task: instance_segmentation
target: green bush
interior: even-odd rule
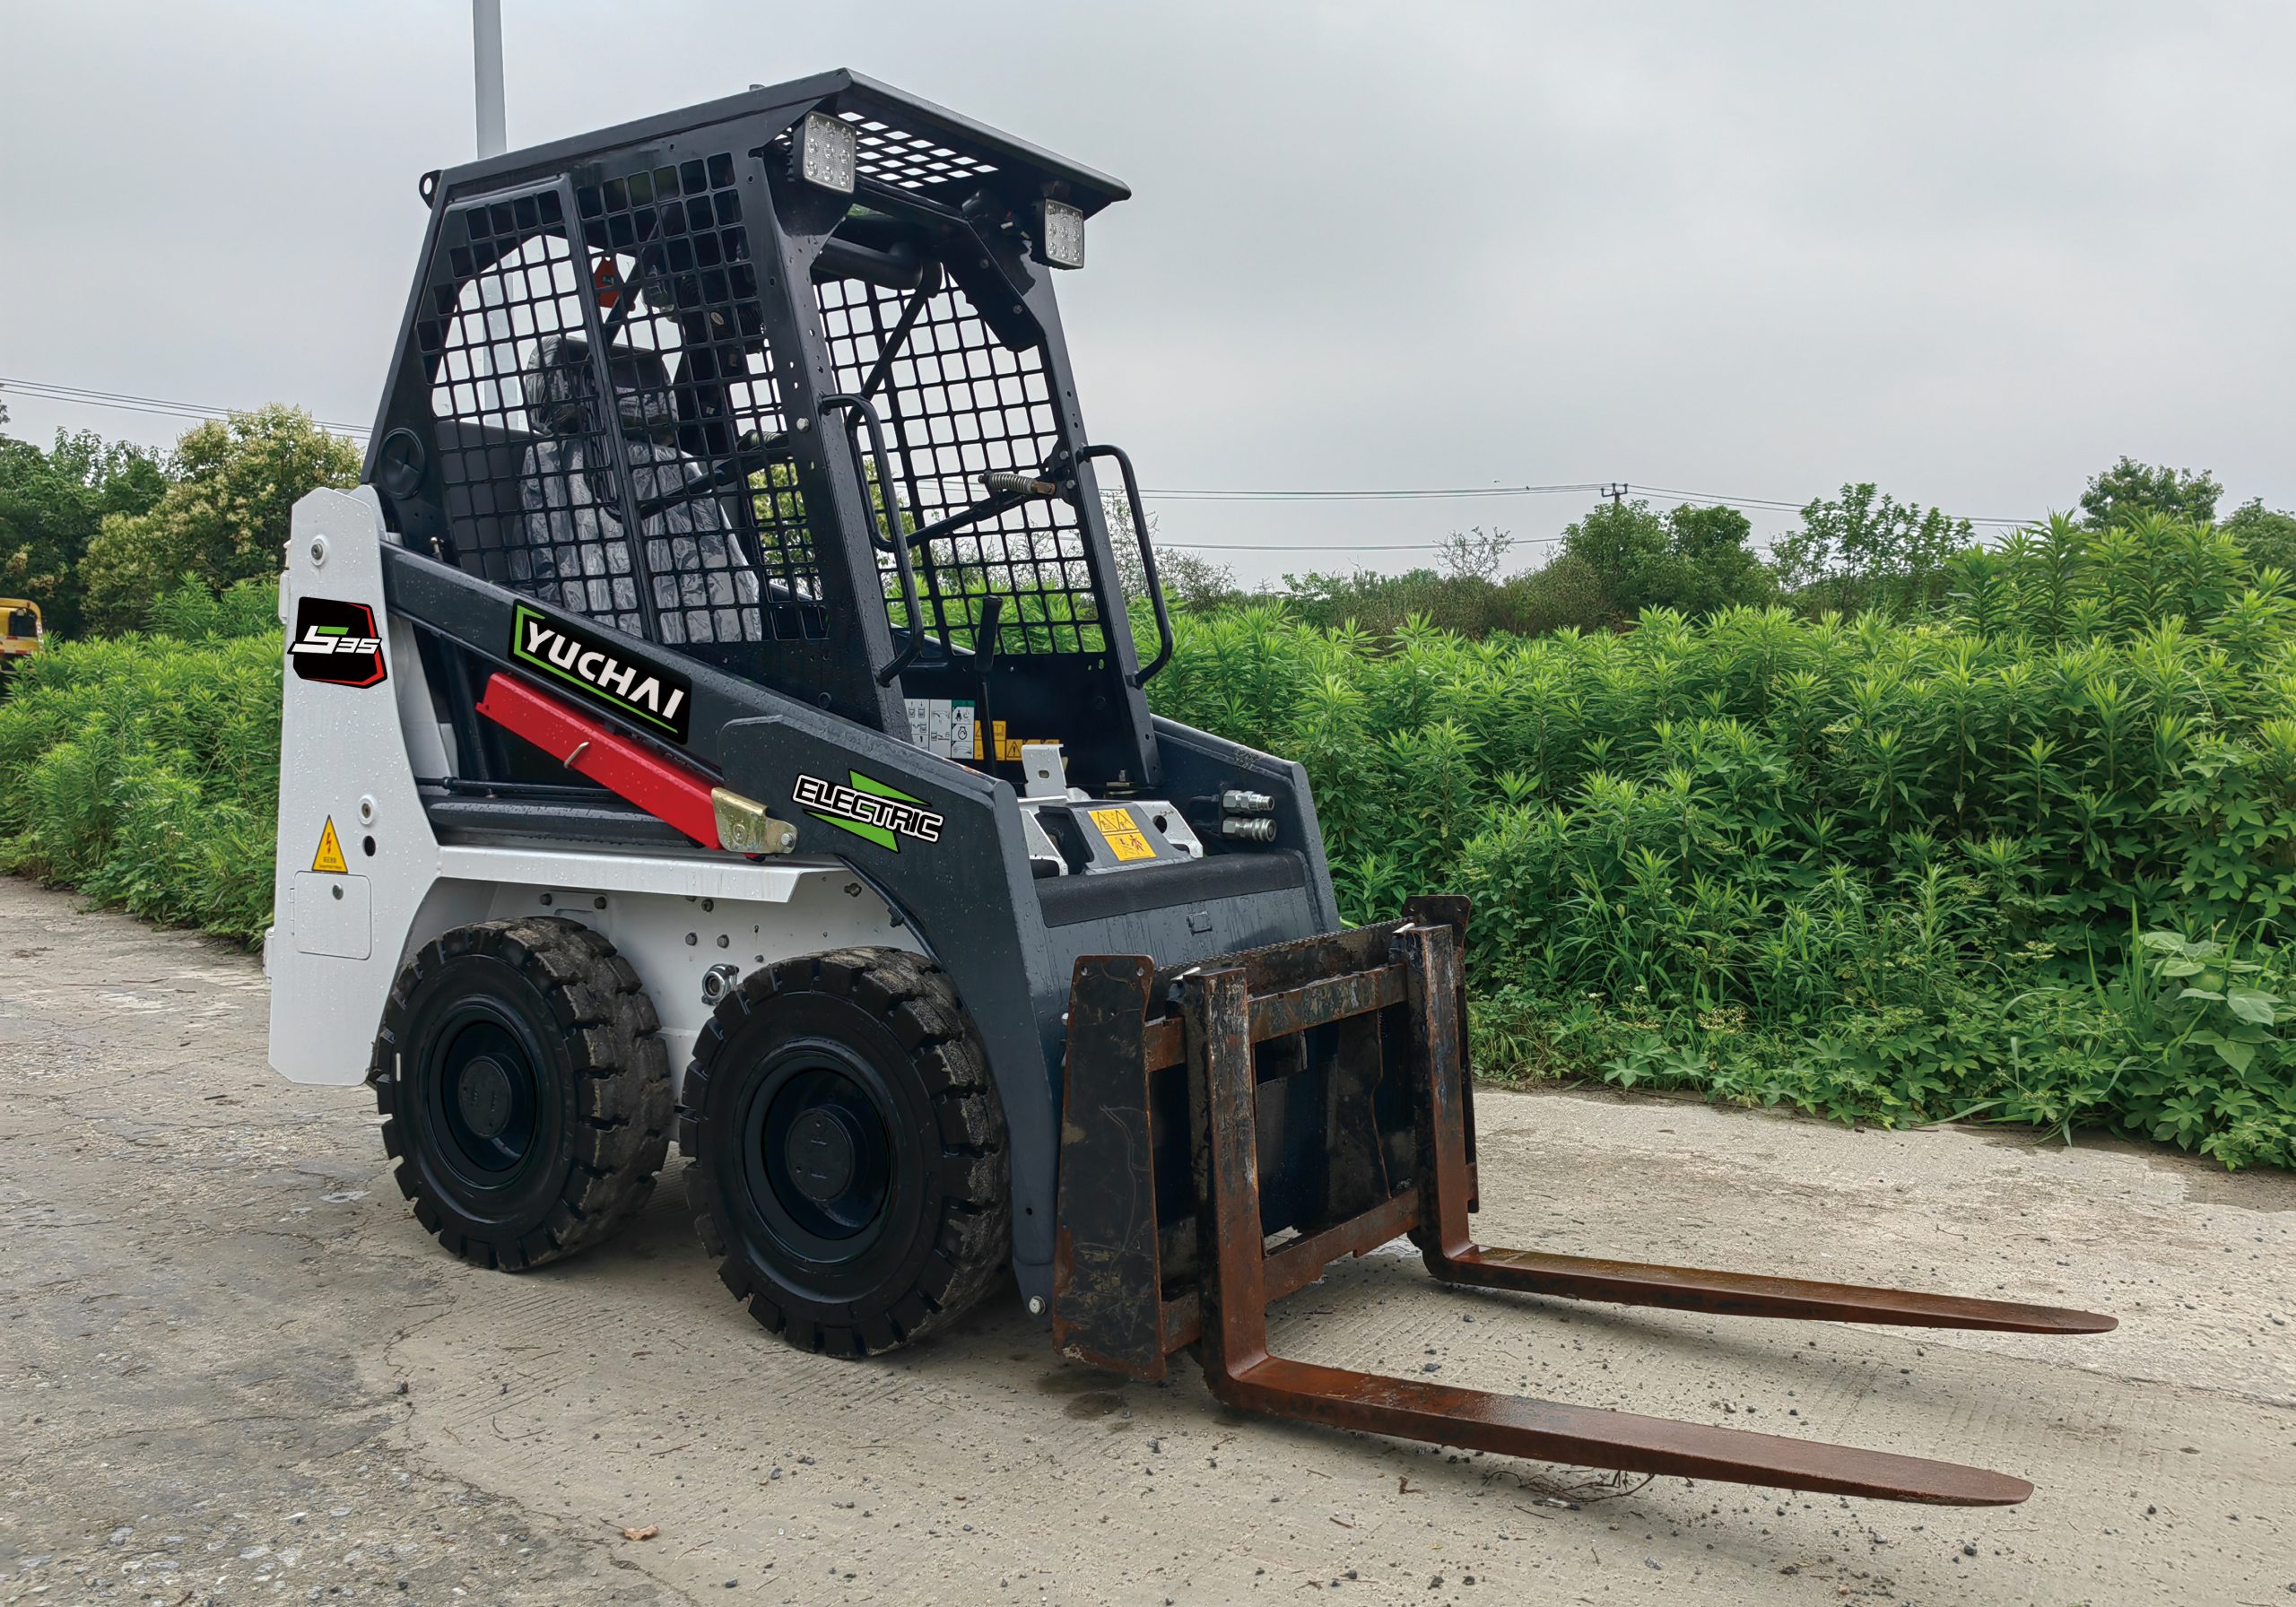
[[[2153,517],[2100,531],[2060,521],[1947,566],[1950,614],[1924,623],[1728,609],[1700,623],[1651,611],[1631,632],[1469,639],[1413,621],[1388,637],[1305,626],[1275,606],[1181,621],[1179,653],[1151,691],[1159,711],[1300,760],[1309,771],[1346,915],[1378,919],[1420,888],[1471,893],[1484,1071],[1510,1067],[1683,1084],[1869,1121],[1923,1121],[1969,1112],[2057,1125],[2107,1119],[2241,1163],[2286,1160],[2296,1132],[2296,1081],[2268,1055],[2246,1071],[2202,1054],[2155,1064],[2135,1004],[2144,980],[2131,934],[2153,927],[2228,944],[2277,979],[2296,912],[2296,652],[2285,580],[2209,529]]]
[[[270,922],[283,655],[272,586],[258,584],[216,595],[194,587],[161,600],[152,615],[185,633],[52,642],[20,673],[0,710],[0,868],[64,884],[156,921],[197,925],[252,946]]]
[[[1486,1077],[1593,1077],[1890,1125],[1969,1116],[2070,1132],[2100,1125],[2201,1151],[2227,1165],[2296,1164],[2296,1056],[2280,1038],[2296,982],[2296,609],[2285,578],[2216,530],[2152,514],[2096,528],[2061,519],[1944,566],[1940,615],[1909,621],[1730,607],[1700,621],[1650,610],[1631,631],[1470,637],[1410,618],[1391,633],[1308,623],[1280,604],[1177,616],[1178,653],[1150,690],[1158,711],[1300,760],[1310,773],[1346,916],[1377,920],[1422,889],[1473,894],[1474,1050]],[[144,636],[51,645],[0,706],[0,864],[252,943],[269,917],[282,655],[267,586],[161,597]]]

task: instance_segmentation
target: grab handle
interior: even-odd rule
[[[1147,665],[1140,667],[1127,678],[1129,685],[1138,689],[1165,666],[1174,652],[1174,637],[1151,542],[1146,517],[1131,459],[1122,448],[1109,443],[1087,447],[1074,455],[1079,462],[1102,456],[1112,458],[1118,466],[1126,491],[1130,519],[1138,547],[1159,638],[1159,650]]]
[[[926,641],[925,623],[907,536],[901,526],[890,461],[886,452],[881,423],[873,404],[858,395],[837,394],[820,399],[819,412],[848,411],[866,428],[876,470],[876,488],[887,535],[881,538],[873,530],[868,534],[873,543],[893,553],[909,624],[909,643],[874,674],[879,685],[889,685],[919,657]],[[848,437],[863,496],[869,496],[869,478],[861,453],[858,430],[848,426]]]

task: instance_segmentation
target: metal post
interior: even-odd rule
[[[503,86],[500,0],[473,0],[473,10],[477,155],[482,159],[501,154],[507,148]]]

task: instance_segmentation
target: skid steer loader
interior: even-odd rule
[[[2022,1499],[2022,1480],[1948,1464],[1351,1372],[1272,1356],[1265,1309],[1334,1262],[1409,1234],[1434,1277],[1458,1284],[1742,1316],[2085,1333],[2114,1325],[2078,1311],[1491,1248],[1473,1240],[1476,1152],[1464,1027],[1465,900],[1427,896],[1380,925],[1344,928],[1300,768],[1152,715],[1143,694],[1173,643],[1131,461],[1086,435],[1052,285],[1083,264],[1088,221],[1128,191],[1104,175],[858,75],[837,71],[424,177],[430,222],[360,489],[298,505],[280,611],[288,638],[275,922],[266,942],[273,1064],[297,1081],[371,1085],[398,1182],[422,1226],[460,1257],[517,1272],[596,1244],[639,1210],[675,1136],[689,1208],[726,1284],[767,1329],[805,1351],[874,1356],[944,1326],[1012,1277],[1063,1353],[1145,1379],[1192,1349],[1216,1395],[1239,1409],[1531,1458],[1892,1498],[1981,1505]],[[1156,644],[1143,661],[1128,619],[1102,493],[1126,508]]]

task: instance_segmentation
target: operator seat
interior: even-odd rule
[[[588,346],[579,335],[559,334],[540,340],[521,374],[526,409],[536,439],[526,450],[520,477],[522,542],[511,546],[509,584],[560,607],[640,637],[646,634],[606,428],[618,430],[638,505],[671,495],[706,474],[706,466],[679,449],[668,371],[660,353],[641,350],[613,352],[612,414],[597,404]],[[743,555],[723,505],[713,491],[662,507],[640,518],[662,645],[753,642],[762,639],[759,578]]]

